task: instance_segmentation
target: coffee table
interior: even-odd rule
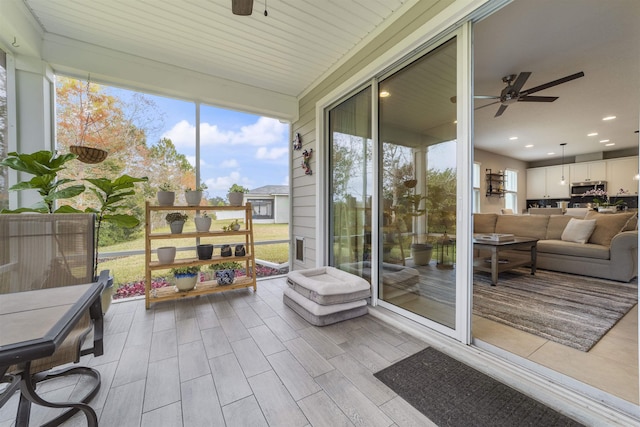
[[[526,237],[519,237],[515,236],[513,240],[497,242],[484,240],[473,239],[474,249],[483,249],[491,251],[491,258],[482,257],[474,258],[474,271],[481,271],[491,273],[492,285],[495,286],[498,281],[498,276],[500,272],[508,271],[517,267],[530,264],[531,268],[531,275],[535,275],[536,267],[537,243],[538,239]],[[523,254],[515,253],[516,249],[529,249],[529,252],[521,251]],[[500,253],[507,250],[511,251],[501,258]]]

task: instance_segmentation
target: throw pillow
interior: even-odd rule
[[[561,240],[566,241],[579,243],[583,244],[587,242],[592,234],[596,226],[596,219],[586,220],[582,220],[574,218],[571,218],[564,230],[561,237]]]
[[[625,227],[630,218],[635,214],[631,213],[605,214],[593,213],[595,214],[590,214],[590,218],[595,219],[596,223],[595,229],[589,239],[589,243],[599,244],[605,246],[610,246],[611,241],[615,235],[621,232]]]
[[[547,229],[546,240],[560,240],[563,232],[566,226],[570,220],[575,217],[566,215],[550,215],[548,224]]]

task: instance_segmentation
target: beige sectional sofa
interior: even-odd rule
[[[505,233],[541,239],[537,243],[537,268],[609,279],[627,282],[637,276],[637,251],[638,245],[637,212],[630,212],[611,214],[601,214],[594,211],[587,213],[583,220],[595,220],[595,227],[585,243],[578,243],[564,232],[573,216],[565,215],[518,215],[474,214],[474,234]],[[570,228],[577,224],[573,223]]]

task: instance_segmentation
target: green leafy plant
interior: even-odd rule
[[[165,216],[165,220],[170,224],[177,221],[185,221],[188,219],[188,215],[180,212],[174,212],[170,213]]]
[[[171,269],[170,272],[175,276],[188,275],[192,275],[196,274],[200,271],[201,267],[199,266],[184,266],[182,267],[176,267]]]
[[[125,174],[113,180],[106,178],[101,178],[85,179],[94,186],[88,188],[96,197],[99,203],[98,209],[88,207],[85,212],[96,213],[96,236],[95,249],[94,276],[97,276],[98,261],[99,253],[100,233],[103,222],[110,223],[123,228],[133,228],[139,225],[140,221],[136,216],[121,212],[128,207],[122,204],[129,197],[135,195],[135,183],[148,181],[148,177],[136,178]],[[62,206],[57,212],[65,213],[67,206]]]
[[[194,191],[191,187],[187,187],[185,190],[185,192],[196,191],[204,191],[208,189],[208,187],[205,183],[201,183],[201,184],[196,186]]]
[[[228,231],[233,231],[240,226],[238,219],[234,219],[229,225],[225,226],[222,227],[223,231],[227,232]]]
[[[209,269],[214,271],[225,270],[229,269],[230,270],[237,270],[243,267],[240,263],[233,261],[226,261],[226,262],[211,264],[208,267]]]
[[[1,161],[0,165],[8,167],[17,171],[35,175],[30,180],[18,183],[10,187],[10,191],[36,190],[43,200],[32,207],[13,210],[3,210],[2,213],[15,213],[28,212],[51,213],[63,211],[67,213],[72,212],[82,212],[67,205],[54,209],[57,200],[69,199],[79,195],[85,191],[85,186],[81,184],[67,185],[75,181],[71,179],[57,179],[58,172],[64,169],[66,163],[77,158],[75,154],[67,154],[59,155],[54,151],[41,150],[30,154],[22,154],[15,152],[8,153],[7,157]]]
[[[248,189],[235,183],[229,188],[229,193],[246,193],[250,190]]]
[[[159,186],[159,191],[166,191],[171,192],[169,191],[174,191],[174,187],[169,183],[164,183]]]

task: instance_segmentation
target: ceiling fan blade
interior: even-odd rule
[[[509,105],[501,105],[497,112],[496,113],[494,117],[498,117],[502,115],[508,106]]]
[[[474,108],[474,110],[476,110],[481,109],[489,106],[494,105],[500,102],[499,100],[494,102],[493,102],[483,105]]]
[[[252,14],[253,4],[253,0],[232,0],[232,13],[236,15],[247,16]]]
[[[522,87],[526,82],[530,76],[532,72],[521,72],[516,79],[511,89],[518,93]]]
[[[477,99],[498,99],[501,97],[497,96],[493,96],[485,95],[487,96],[479,95],[475,95],[474,98]],[[456,103],[457,102],[457,98],[458,97],[454,96],[450,98],[450,100],[452,103]]]
[[[548,96],[521,96],[518,100],[518,102],[552,102],[558,99],[558,97]]]
[[[521,96],[526,96],[533,93],[555,86],[559,85],[584,76],[584,72],[579,72],[553,81],[542,85],[537,86],[521,92]]]

